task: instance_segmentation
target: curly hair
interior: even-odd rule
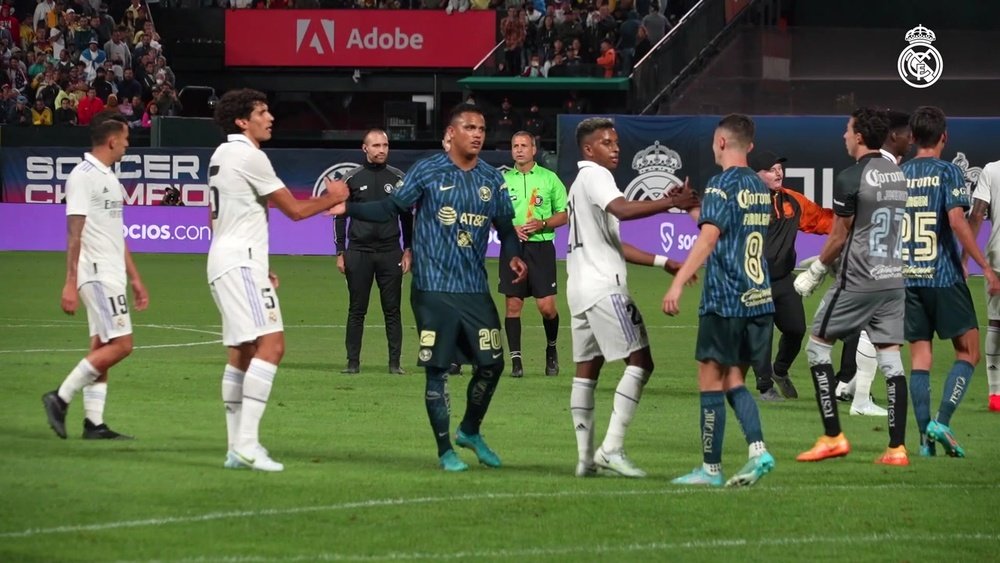
[[[239,89],[226,92],[217,103],[214,114],[214,120],[223,130],[227,134],[238,134],[243,132],[235,122],[236,119],[249,119],[253,111],[258,104],[267,104],[267,98],[264,93],[253,89]]]

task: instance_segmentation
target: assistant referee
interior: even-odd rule
[[[537,149],[534,135],[521,130],[513,135],[511,143],[515,168],[505,172],[504,177],[515,213],[513,222],[519,238],[522,242],[522,257],[528,267],[528,278],[523,282],[513,283],[514,273],[507,265],[509,260],[501,259],[499,271],[499,292],[506,296],[505,328],[511,357],[511,377],[523,377],[521,343],[521,313],[525,297],[533,297],[542,316],[546,340],[545,376],[556,376],[559,371],[558,358],[556,348],[559,320],[555,296],[557,292],[555,247],[553,243],[556,228],[567,223],[567,190],[556,174],[535,162]]]

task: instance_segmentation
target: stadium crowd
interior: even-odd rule
[[[0,75],[0,124],[23,126],[88,125],[96,114],[104,111],[121,113],[133,128],[149,128],[154,115],[178,115],[182,108],[175,88],[176,78],[163,52],[162,42],[146,5],[142,0],[133,0],[113,11],[105,2],[86,0],[41,0],[30,12],[14,5],[13,0],[3,0],[0,4],[0,55],[3,71]]]

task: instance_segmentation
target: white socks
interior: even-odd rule
[[[853,404],[858,404],[867,403],[870,399],[870,389],[876,372],[878,368],[877,352],[866,331],[861,332],[856,354],[856,359],[857,369],[854,381],[855,387]]]
[[[77,365],[68,375],[58,390],[58,395],[65,403],[69,404],[77,392],[95,381],[100,375],[85,357]]]
[[[228,450],[233,450],[238,440],[242,407],[244,379],[246,373],[227,363],[225,367],[222,379],[222,399],[225,407],[228,442]]]
[[[242,453],[249,452],[259,444],[258,430],[260,421],[264,413],[277,369],[276,365],[254,358],[251,362],[244,378],[242,404],[237,445],[236,449]]]
[[[994,395],[1000,394],[1000,327],[988,326],[987,330],[985,348],[989,394]]]
[[[602,445],[602,450],[606,452],[619,452],[623,447],[623,442],[628,427],[634,415],[640,400],[643,388],[648,377],[648,373],[641,368],[634,366],[627,366],[616,390],[613,402],[613,409],[607,433]]]
[[[97,426],[104,424],[103,415],[106,401],[107,391],[107,383],[93,383],[83,388],[83,401],[85,416],[90,422]]]
[[[594,456],[594,396],[597,380],[573,377],[570,401],[570,408],[577,441],[579,460],[592,465]]]

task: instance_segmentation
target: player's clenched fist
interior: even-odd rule
[[[818,260],[815,260],[807,270],[797,276],[793,283],[796,292],[802,296],[806,297],[812,294],[822,281],[828,271],[828,267]]]

